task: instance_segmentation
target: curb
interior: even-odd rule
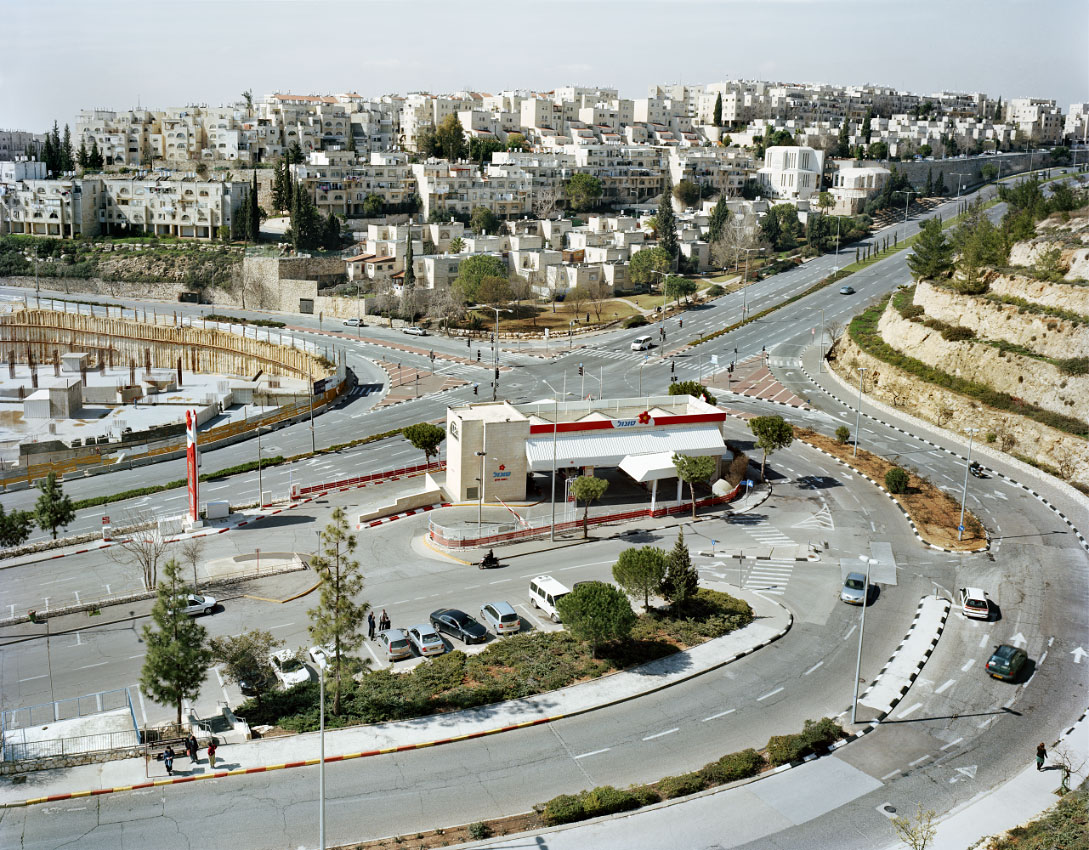
[[[387,524],[396,520],[429,512],[437,508],[448,507],[453,503],[441,502],[399,513],[362,523],[356,523],[356,530],[363,530],[366,528],[372,528]]]
[[[326,757],[325,762],[330,763],[423,749],[457,742],[482,738],[506,732],[543,725],[637,699],[711,672],[749,655],[779,640],[793,627],[794,615],[780,603],[764,600],[781,608],[787,615],[787,621],[782,629],[759,643],[698,671],[693,672],[674,682],[652,686],[636,694],[612,699],[578,710],[480,731],[413,744]],[[242,776],[316,765],[322,760],[315,758],[253,768],[243,768],[185,777],[173,777],[136,784],[53,795],[0,804],[0,808],[22,808],[40,804],[163,786],[184,784],[214,778],[224,778],[230,776]],[[488,709],[487,705],[469,711]]]

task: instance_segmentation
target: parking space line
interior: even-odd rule
[[[954,679],[950,679],[945,682],[940,686],[934,690],[934,694],[939,694],[943,693],[955,684],[956,680]]]
[[[103,666],[109,663],[108,661],[99,662],[94,664],[84,665],[76,669],[88,669],[96,667]]]
[[[911,762],[909,762],[909,766],[914,767],[933,757],[931,755],[927,754]]]
[[[823,660],[819,661],[805,672],[803,675],[808,675],[815,671],[823,665]]]
[[[922,707],[921,703],[916,703],[911,706],[898,714],[896,719],[901,719],[905,718],[921,708]]]
[[[965,662],[965,664],[960,668],[962,672],[966,672],[972,668],[976,664],[976,660],[974,658]]]

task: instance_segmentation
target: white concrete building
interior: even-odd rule
[[[765,165],[756,172],[760,182],[770,196],[778,200],[790,201],[807,200],[819,190],[824,158],[823,152],[802,146],[771,146],[765,151]]]

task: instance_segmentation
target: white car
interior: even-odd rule
[[[343,326],[354,327],[359,327],[364,323],[358,318],[346,319],[348,320],[343,321]]]
[[[632,343],[630,347],[632,351],[641,351],[651,349],[653,345],[652,336],[647,335],[637,337]]]
[[[420,336],[427,336],[428,334],[426,330],[418,326],[403,327],[402,332],[406,334]]]
[[[308,681],[310,677],[310,672],[291,649],[284,649],[271,653],[269,658],[270,664],[277,678],[286,689],[296,685]]]
[[[430,624],[423,624],[411,627],[407,634],[408,640],[418,654],[424,657],[429,657],[443,654],[447,650],[444,641]]]
[[[211,613],[214,609],[217,603],[216,599],[212,597],[191,593],[178,598],[181,605],[180,612],[190,616],[194,616]]]
[[[335,647],[331,644],[313,646],[309,648],[307,654],[310,661],[318,668],[327,668],[333,661],[335,657]],[[342,654],[342,661],[344,656]]]
[[[965,617],[986,620],[990,618],[990,608],[986,592],[978,587],[967,587],[959,589],[958,596],[958,602]]]

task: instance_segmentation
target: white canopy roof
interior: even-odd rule
[[[643,483],[649,481],[675,477],[676,471],[672,460],[673,452],[662,452],[653,454],[637,455],[630,455],[624,458],[618,467],[637,482]]]
[[[670,458],[673,453],[718,456],[727,451],[718,424],[708,423],[682,428],[655,429],[651,428],[623,429],[616,428],[595,432],[555,436],[555,463],[557,467],[572,466],[593,466],[620,467],[622,462],[630,456],[665,455]],[[553,435],[540,434],[526,441],[526,455],[530,471],[549,471],[553,464]],[[636,480],[652,480],[656,477],[673,477],[672,462],[668,461],[670,473]]]

